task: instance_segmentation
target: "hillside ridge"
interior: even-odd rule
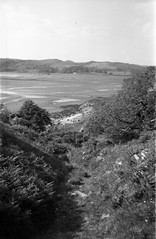
[[[77,62],[76,62],[69,60],[64,61],[59,59],[53,59],[33,60],[29,60],[31,59],[25,60],[20,59],[4,58],[0,58],[0,72],[8,71],[23,72],[30,72],[49,73],[53,73],[57,72],[66,73],[75,73],[73,72],[80,73],[84,72],[88,73],[91,72],[106,73],[115,72],[113,71],[122,72],[127,72],[131,73],[135,71],[139,71],[143,69],[145,67],[140,65],[127,63],[119,62],[99,61]]]

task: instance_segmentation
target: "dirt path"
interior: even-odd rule
[[[64,198],[60,203],[61,210],[60,211],[60,215],[58,215],[58,220],[54,223],[53,228],[50,229],[42,235],[41,235],[34,239],[68,239],[79,238],[79,232],[81,235],[81,229],[86,222],[85,215],[85,202],[88,195],[87,193],[83,192],[84,185],[87,179],[88,180],[90,179],[85,178],[86,173],[84,173],[80,176],[76,177],[75,175],[79,175],[81,169],[77,167],[76,166],[71,173],[70,177],[67,184],[68,184],[67,187],[62,195]],[[66,207],[68,207],[68,211],[67,209]]]

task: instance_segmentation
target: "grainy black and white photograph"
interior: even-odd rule
[[[155,151],[156,115],[155,111],[156,95],[156,53],[155,49],[156,33],[156,0],[0,0],[0,239],[155,239],[155,172],[156,158]]]

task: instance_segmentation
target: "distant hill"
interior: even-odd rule
[[[25,60],[4,58],[0,58],[0,72],[17,72],[46,73],[48,74],[57,72],[64,73],[88,73],[93,72],[109,74],[130,74],[133,72],[140,71],[145,67],[143,66],[119,62],[99,62],[95,61],[85,62],[79,62],[79,63],[67,60],[68,61],[64,61],[57,59],[33,60]]]

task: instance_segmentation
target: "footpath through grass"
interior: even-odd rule
[[[145,238],[154,239],[155,231],[154,223],[155,219],[154,212],[154,164],[155,160],[154,141],[154,134],[150,133],[142,136],[138,140],[134,140],[124,145],[120,145],[101,147],[95,149],[92,145],[85,145],[81,148],[72,148],[71,153],[71,160],[73,167],[67,185],[69,190],[64,193],[68,194],[67,200],[59,204],[63,208],[69,207],[63,212],[66,214],[59,214],[60,218],[55,225],[56,232],[53,235],[54,227],[49,231],[37,239],[66,239],[70,238],[87,239],[122,239],[126,238],[130,239],[134,238],[141,239]],[[70,197],[75,204],[70,203]]]

